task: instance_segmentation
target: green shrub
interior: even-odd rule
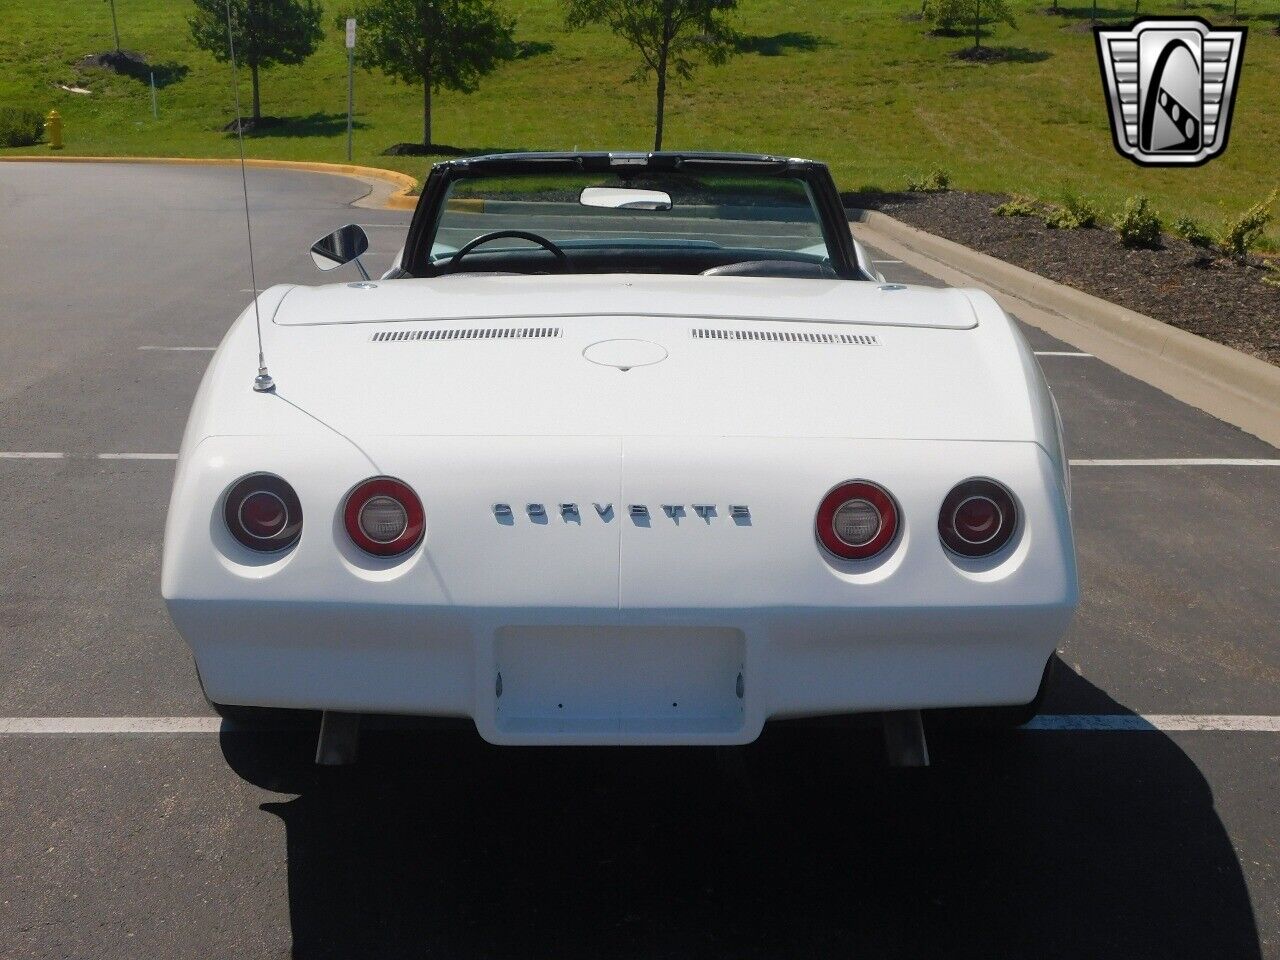
[[[970,17],[971,0],[924,0],[922,8],[922,14],[925,20],[935,25],[936,29],[945,33],[953,32]]]
[[[43,116],[39,110],[24,106],[0,106],[0,146],[7,147],[31,146],[39,142],[43,132]]]
[[[1009,217],[1028,217],[1038,215],[1039,209],[1037,202],[1031,198],[1023,195],[1014,195],[1004,202],[991,209],[996,216]]]
[[[1209,233],[1195,220],[1186,216],[1180,216],[1173,225],[1174,232],[1188,242],[1197,247],[1206,248],[1212,246],[1213,240]]]
[[[947,172],[939,168],[935,168],[923,176],[914,178],[908,181],[907,190],[911,192],[946,192],[950,187],[951,179]]]
[[[1095,227],[1101,218],[1101,212],[1095,204],[1086,198],[1067,193],[1061,205],[1052,207],[1045,217],[1046,226],[1059,229],[1078,229]]]
[[[1226,224],[1221,239],[1221,245],[1226,252],[1239,259],[1243,259],[1261,240],[1266,227],[1271,219],[1270,209],[1277,197],[1277,192],[1273,191],[1267,198],[1252,207],[1236,219]]]
[[[1140,195],[1129,198],[1120,214],[1115,218],[1114,225],[1123,245],[1127,247],[1155,249],[1159,247],[1161,228],[1161,222],[1157,214],[1151,210],[1148,198]]]

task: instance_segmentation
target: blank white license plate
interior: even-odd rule
[[[607,627],[508,627],[497,632],[496,655],[502,690],[496,701],[497,725],[507,731],[536,730],[585,731],[669,730],[673,732],[721,732],[739,729],[743,721],[740,675],[744,668],[745,642],[741,631],[725,628]]]

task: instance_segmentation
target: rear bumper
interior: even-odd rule
[[[338,439],[221,437],[204,441],[180,458],[166,535],[162,589],[174,621],[193,649],[210,698],[229,704],[471,717],[486,740],[515,744],[744,743],[756,738],[767,718],[902,709],[1027,703],[1078,602],[1075,563],[1067,505],[1056,466],[1036,443],[732,438],[368,438],[360,449]],[[897,541],[871,562],[844,562],[825,557],[814,535],[814,511],[834,481],[871,478],[894,493],[902,524]],[[395,475],[418,491],[428,518],[424,541],[404,558],[374,560],[353,547],[341,522],[342,500],[355,483],[375,473]],[[950,487],[971,476],[996,476],[1017,496],[1022,518],[1016,538],[986,561],[949,557],[937,537],[938,508]],[[250,470],[274,472],[294,485],[307,516],[300,541],[283,555],[253,555],[227,533],[220,506],[228,488]],[[555,507],[568,499],[583,509],[567,519]],[[698,502],[719,504],[714,517],[693,512]],[[520,509],[533,502],[551,505],[547,516]],[[683,518],[668,515],[663,504],[685,504]],[[515,517],[494,512],[498,502],[515,504]],[[749,505],[748,517],[734,517],[729,504]],[[645,516],[632,515],[631,504],[650,505]]]
[[[1027,703],[1034,697],[1046,661],[1069,622],[1074,603],[1013,608],[838,610],[673,611],[648,616],[556,611],[512,626],[510,612],[449,611],[437,617],[414,609],[298,603],[250,605],[202,601],[170,601],[171,613],[193,648],[208,695],[220,703],[472,718],[484,739],[498,744],[733,744],[754,741],[767,719],[887,710]]]

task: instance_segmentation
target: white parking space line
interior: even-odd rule
[[[1095,355],[1086,352],[1070,351],[1034,351],[1036,356],[1074,357],[1081,358],[1091,358]]]
[[[61,452],[20,452],[0,451],[0,459],[62,459],[66,458],[66,454]]]
[[[1232,458],[1157,458],[1153,459],[1070,459],[1070,466],[1095,466],[1114,467],[1137,466],[1145,467],[1152,466],[1249,466],[1280,467],[1280,459]]]
[[[1035,718],[1023,728],[1027,730],[1050,731],[1106,731],[1129,732],[1184,731],[1280,732],[1280,716],[1238,715],[1136,715],[1132,714],[1068,715],[1043,715]]]
[[[1240,715],[1202,715],[1066,714],[1039,716],[1021,729],[1031,732],[1162,732],[1191,731],[1280,733],[1280,716]],[[0,717],[0,735],[33,736],[88,736],[103,735],[220,733],[225,725],[219,717],[201,716],[173,717],[120,717]],[[248,726],[227,722],[227,730],[270,730],[269,726]],[[375,730],[380,726],[375,719],[370,727]]]
[[[102,460],[176,460],[178,455],[175,453],[98,453],[95,458]]]
[[[51,735],[78,735],[147,733],[154,734],[198,733],[217,733],[221,728],[221,719],[217,717],[33,717],[29,718],[0,718],[0,734]]]
[[[872,263],[877,264],[900,264],[904,262],[900,260],[888,259],[883,260],[873,260]]]
[[[141,351],[189,352],[213,352],[217,347],[193,346],[170,346],[144,345],[137,348]]]

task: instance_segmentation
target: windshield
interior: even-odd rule
[[[431,248],[431,264],[440,272],[625,272],[835,277],[809,185],[795,178],[647,171],[635,174],[538,173],[464,178],[452,182],[437,221]],[[522,236],[487,236],[517,230]]]

